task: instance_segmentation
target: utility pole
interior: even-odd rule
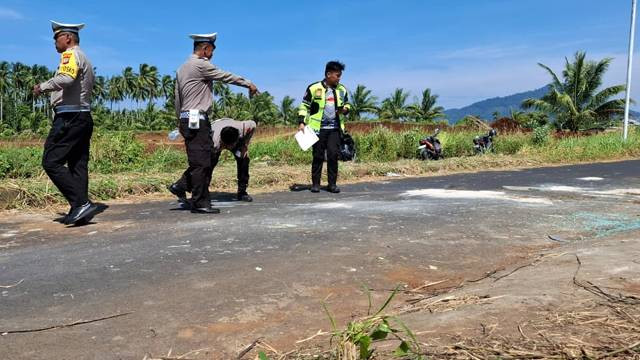
[[[632,72],[632,67],[634,46],[635,30],[636,8],[637,2],[636,0],[632,0],[631,26],[630,33],[627,74],[626,91],[625,102],[624,123],[623,138],[626,142],[628,135],[629,114],[630,106],[631,82]]]

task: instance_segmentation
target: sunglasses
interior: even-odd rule
[[[54,34],[53,40],[56,41],[58,40],[56,39],[63,35],[66,35],[68,38],[69,34],[67,33],[61,32],[63,33],[59,33],[55,35]]]

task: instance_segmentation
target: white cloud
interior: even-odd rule
[[[24,16],[20,13],[14,10],[8,8],[0,7],[0,19],[11,20],[20,20],[24,19]]]

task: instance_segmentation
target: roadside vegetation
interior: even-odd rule
[[[396,132],[381,126],[369,132],[354,134],[358,156],[356,162],[342,163],[340,170],[340,179],[342,183],[378,179],[383,177],[441,175],[455,172],[476,171],[624,159],[640,156],[640,131],[631,132],[628,141],[623,142],[619,131],[606,132],[588,136],[575,136],[555,137],[552,133],[518,132],[499,135],[495,138],[494,153],[474,157],[472,139],[483,131],[461,130],[445,130],[439,135],[444,151],[445,159],[441,161],[418,161],[417,145],[424,132],[416,129]],[[167,193],[165,187],[176,179],[186,166],[186,157],[179,142],[150,147],[136,138],[134,132],[117,132],[99,131],[95,135],[91,149],[90,172],[90,196],[98,201],[157,193]],[[44,173],[41,166],[42,146],[19,146],[6,141],[0,148],[0,209],[42,207],[64,203],[63,199]],[[253,192],[286,190],[292,183],[308,183],[311,152],[301,152],[291,136],[277,135],[253,142],[250,150],[252,161],[250,188]],[[227,152],[223,152],[220,166],[215,170],[212,188],[216,191],[235,191],[235,163]]]
[[[357,151],[357,161],[340,166],[340,182],[371,180],[385,176],[410,176],[623,159],[640,156],[640,135],[633,131],[628,141],[622,143],[619,131],[601,131],[620,123],[624,103],[617,97],[625,88],[620,85],[599,90],[611,59],[588,61],[584,52],[577,52],[572,61],[567,60],[560,77],[545,65],[540,64],[550,75],[549,93],[538,99],[526,99],[520,109],[512,109],[509,114],[495,114],[491,127],[499,129],[493,153],[480,157],[474,156],[472,139],[490,129],[489,121],[470,114],[452,127],[445,121],[443,108],[437,104],[438,96],[427,88],[417,98],[400,88],[380,101],[363,85],[356,86],[350,96],[353,108],[347,120],[347,129],[354,135]],[[93,199],[103,200],[166,192],[165,186],[174,181],[186,165],[186,157],[180,143],[163,141],[150,144],[144,139],[152,130],[164,132],[175,127],[173,100],[174,78],[159,74],[155,66],[141,64],[136,72],[131,66],[111,77],[97,76],[93,109],[96,128],[91,147],[90,192]],[[30,88],[53,75],[52,71],[42,66],[0,62],[0,209],[35,207],[62,204],[63,199],[44,173],[40,164],[43,139],[49,129],[52,110],[45,97],[33,98]],[[311,153],[300,151],[292,136],[297,119],[294,99],[286,95],[278,104],[267,91],[250,99],[222,83],[214,83],[216,99],[211,110],[211,118],[255,119],[260,125],[257,137],[251,147],[252,164],[250,189],[254,192],[285,189],[294,182],[307,183]],[[419,139],[431,133],[437,126],[443,130],[439,136],[445,160],[436,162],[422,162],[416,159]],[[234,191],[235,170],[229,154],[225,154],[214,175],[213,188],[218,191]],[[583,131],[597,129],[597,133]]]

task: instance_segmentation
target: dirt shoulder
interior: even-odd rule
[[[636,231],[605,238],[596,238],[564,243],[537,253],[526,260],[490,271],[480,278],[463,280],[458,283],[447,281],[426,281],[414,289],[406,288],[394,299],[394,307],[386,313],[397,317],[414,332],[422,351],[428,358],[447,359],[564,359],[572,358],[597,359],[640,359],[640,248],[637,240],[640,233]],[[332,359],[336,341],[330,346],[331,327],[327,326],[298,334],[295,350],[277,350],[267,338],[261,339],[247,355],[248,359],[262,351],[277,359],[308,359],[315,358]],[[398,346],[398,341],[388,341],[375,344],[377,359],[393,359],[392,351]],[[354,321],[364,317],[353,316]]]

